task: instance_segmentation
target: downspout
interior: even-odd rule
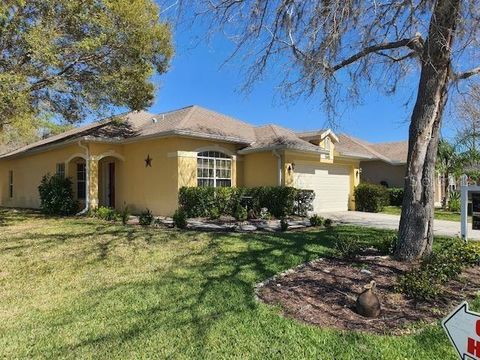
[[[83,215],[87,213],[89,209],[89,201],[90,203],[89,194],[89,184],[90,180],[89,165],[90,155],[88,146],[84,145],[82,145],[81,139],[78,143],[79,147],[85,149],[86,155],[86,181],[85,204],[85,208],[76,215]]]
[[[277,156],[277,164],[278,174],[277,178],[278,186],[282,186],[282,162],[281,155],[276,151],[278,150],[273,150],[272,153],[276,158]]]

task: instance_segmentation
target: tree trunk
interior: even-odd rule
[[[409,145],[404,197],[399,229],[399,242],[394,256],[402,260],[413,260],[431,253],[433,238],[434,188],[435,163],[439,138],[439,133],[442,115],[447,98],[447,93],[450,74],[451,48],[461,0],[436,0],[421,60],[422,66],[417,98],[412,115],[409,131]]]

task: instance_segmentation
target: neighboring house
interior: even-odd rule
[[[366,157],[350,148],[348,137],[342,135],[338,137],[330,130],[299,133],[274,125],[256,127],[225,115],[196,106],[188,107],[157,115],[142,111],[130,113],[87,125],[37,142],[0,156],[0,206],[11,207],[39,208],[38,184],[46,173],[56,173],[73,179],[75,196],[85,209],[101,206],[108,206],[120,209],[127,205],[135,213],[149,208],[156,215],[171,215],[178,206],[178,190],[183,186],[232,186],[243,187],[266,186],[291,186],[315,190],[314,212],[354,209],[353,189],[360,182],[360,168],[369,161],[383,160],[383,158]]]
[[[339,143],[337,146],[337,150],[342,153],[357,157],[360,161],[360,180],[363,182],[383,185],[387,187],[394,187],[403,188],[405,180],[407,159],[408,155],[408,141],[377,143],[370,143],[348,135],[343,134],[339,136]],[[436,176],[434,180],[435,204],[440,206],[442,197],[441,176]]]

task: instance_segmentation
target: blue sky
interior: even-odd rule
[[[241,74],[241,64],[236,60],[221,66],[231,51],[231,44],[225,38],[217,37],[209,42],[195,40],[195,36],[202,36],[202,29],[198,26],[193,26],[189,31],[177,30],[174,35],[175,49],[176,53],[168,73],[162,76],[156,76],[154,80],[158,88],[155,103],[149,110],[155,113],[171,110],[193,104],[197,104],[257,125],[275,123],[296,130],[307,130],[328,127],[326,114],[320,104],[320,96],[285,103],[278,94],[278,80],[272,71],[247,94],[239,91],[244,80]],[[335,131],[347,133],[372,142],[393,141],[408,139],[408,124],[413,102],[405,107],[405,103],[415,92],[418,79],[409,82],[394,96],[386,96],[374,89],[364,88],[363,104],[354,107],[346,105],[337,110],[343,114],[336,121]],[[447,130],[443,132],[448,135],[451,131]]]

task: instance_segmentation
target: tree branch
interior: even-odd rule
[[[467,79],[471,77],[471,76],[478,75],[480,74],[480,66],[479,66],[468,71],[457,74],[453,74],[452,77],[453,81],[455,81]]]
[[[424,42],[420,35],[417,34],[415,37],[408,39],[403,39],[396,41],[386,43],[382,43],[370,46],[365,48],[361,51],[328,69],[334,72],[359,60],[360,59],[372,53],[377,53],[383,50],[395,49],[402,47],[407,47],[413,50],[417,53],[419,53],[423,50],[423,46]]]

